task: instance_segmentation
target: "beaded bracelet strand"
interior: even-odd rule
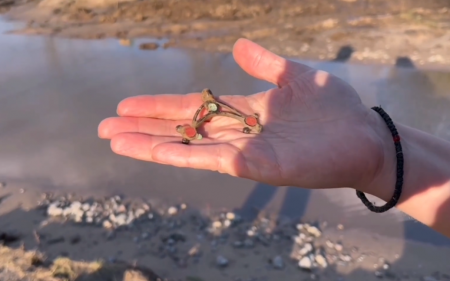
[[[397,163],[397,175],[394,193],[392,198],[383,206],[376,206],[368,200],[364,193],[360,191],[356,191],[357,196],[361,199],[362,203],[371,211],[377,213],[382,213],[387,211],[395,206],[398,202],[400,198],[402,191],[403,183],[404,165],[404,161],[401,143],[400,142],[400,137],[394,124],[392,120],[386,112],[380,107],[372,107],[372,109],[378,113],[382,117],[390,131],[392,135],[395,146]]]

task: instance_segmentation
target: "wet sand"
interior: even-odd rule
[[[46,37],[30,37],[14,35],[0,35],[0,65],[8,65],[0,70],[0,180],[7,185],[1,189],[0,229],[13,230],[21,233],[26,246],[32,248],[36,243],[33,231],[46,217],[34,210],[41,192],[50,191],[59,194],[73,193],[100,198],[107,195],[122,194],[130,199],[143,198],[167,204],[186,203],[192,208],[203,211],[224,209],[239,212],[252,221],[262,210],[281,217],[302,218],[307,221],[327,221],[329,226],[325,232],[327,237],[374,253],[373,257],[389,259],[398,272],[418,272],[423,276],[437,271],[450,274],[444,262],[449,256],[448,249],[434,246],[449,246],[449,240],[395,211],[382,215],[373,215],[363,208],[353,192],[346,190],[311,191],[298,188],[275,188],[247,180],[237,179],[211,172],[172,168],[125,158],[112,154],[108,142],[98,139],[96,133],[99,120],[115,114],[117,102],[128,96],[147,94],[195,92],[209,86],[217,95],[234,94],[246,95],[267,89],[272,85],[254,79],[242,72],[234,62],[230,54],[212,53],[174,48],[151,51],[140,50],[138,46],[124,47],[116,40],[83,41]],[[303,62],[331,72],[352,83],[368,106],[381,104],[398,121],[450,140],[450,74],[437,71],[424,71],[409,67],[354,65],[341,62]],[[260,274],[263,260],[277,251],[258,250],[260,254],[232,253],[225,246],[221,251],[234,255],[236,260],[248,260],[248,268],[218,270],[208,263],[179,270],[171,262],[140,255],[132,238],[134,234],[125,232],[112,242],[105,243],[103,229],[55,224],[43,228],[52,236],[78,234],[83,237],[83,245],[75,247],[66,243],[41,247],[50,257],[66,252],[74,259],[106,258],[118,253],[111,245],[119,247],[123,259],[130,261],[137,259],[162,275],[180,278],[190,275],[206,276],[212,280],[228,280],[234,275],[249,277]],[[347,280],[369,280],[375,277],[369,268],[373,263],[348,270],[352,274],[340,273]],[[263,272],[271,279],[297,280],[297,274],[308,279],[293,266],[290,270]],[[346,225],[344,234],[334,231],[339,223]],[[206,260],[214,260],[212,253]],[[3,25],[4,30],[14,27]]]
[[[164,47],[178,46],[217,52],[230,52],[233,44],[238,38],[243,37],[250,39],[281,55],[304,59],[321,60],[334,59],[339,50],[344,50],[339,56],[350,56],[351,61],[362,63],[393,64],[398,57],[407,55],[418,65],[444,66],[450,64],[450,8],[447,0],[405,0],[397,1],[375,0],[245,0],[238,1],[218,0],[192,0],[188,1],[164,0],[131,1],[127,0],[45,0],[41,1],[3,0],[0,3],[7,17],[28,22],[26,27],[13,31],[17,33],[87,39],[119,38],[128,40],[145,37],[168,38],[169,42]]]

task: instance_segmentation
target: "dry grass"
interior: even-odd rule
[[[160,280],[151,270],[137,267],[135,268],[124,263],[112,264],[106,264],[101,261],[88,262],[80,261],[75,261],[64,257],[58,258],[53,261],[47,261],[45,257],[40,253],[35,251],[27,251],[0,246],[0,281],[95,281],[155,281]]]

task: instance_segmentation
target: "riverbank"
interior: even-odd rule
[[[40,1],[2,0],[3,11],[7,17],[28,22],[27,27],[13,32],[21,34],[33,34],[85,39],[118,38],[125,44],[131,44],[133,38],[151,37],[156,38],[165,38],[169,40],[163,47],[185,47],[217,52],[230,52],[235,41],[241,37],[249,38],[281,55],[296,58],[318,60],[339,60],[366,63],[395,64],[398,58],[408,57],[414,64],[440,67],[450,64],[450,8],[447,1],[430,1],[407,0],[399,1],[363,0],[330,0],[320,1],[270,0],[260,1],[250,0],[240,1],[218,0],[209,1],[197,0],[184,1],[168,0],[164,1],[156,0],[141,1],[123,0],[97,0],[93,1],[45,0]],[[152,45],[149,49],[155,49],[159,45]]]

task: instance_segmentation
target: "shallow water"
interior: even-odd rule
[[[284,215],[326,220],[333,223],[343,223],[350,227],[367,229],[379,233],[438,244],[450,244],[447,239],[395,211],[381,215],[370,214],[351,191],[339,190],[310,191],[297,188],[275,188],[247,180],[239,179],[211,172],[181,169],[142,162],[114,155],[109,148],[109,142],[97,138],[97,125],[103,118],[115,115],[117,103],[127,96],[147,94],[194,92],[209,87],[216,95],[233,94],[247,95],[273,87],[267,83],[253,79],[238,68],[230,54],[215,54],[175,49],[148,51],[122,46],[115,40],[90,41],[8,35],[0,35],[0,179],[10,182],[28,182],[39,188],[82,192],[88,194],[122,193],[129,196],[150,197],[173,201],[183,201],[198,207],[231,208],[242,210],[249,215],[255,215],[254,209],[268,208]],[[361,95],[363,102],[370,106],[381,104],[395,120],[450,140],[450,73],[383,66],[352,65],[333,62],[303,62],[336,74],[353,85]],[[13,25],[2,24],[0,31],[5,31]]]

